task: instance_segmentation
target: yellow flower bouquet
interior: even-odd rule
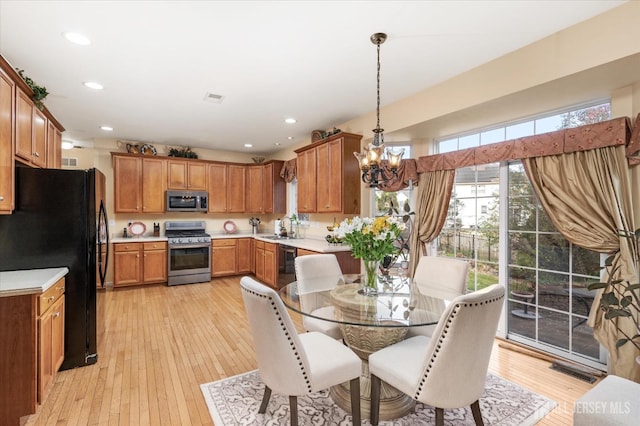
[[[366,274],[365,281],[365,293],[375,293],[377,269],[380,262],[387,256],[396,254],[398,249],[395,243],[399,236],[406,226],[402,218],[391,216],[382,216],[374,218],[366,217],[362,218],[356,217],[342,221],[335,232],[336,236],[351,246],[353,256],[364,261]]]

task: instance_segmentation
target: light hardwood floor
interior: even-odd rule
[[[213,425],[198,385],[255,369],[256,363],[239,287],[239,277],[214,279],[213,282],[170,287],[162,285],[103,291],[99,296],[103,305],[105,332],[100,336],[98,364],[59,373],[43,404],[36,414],[23,418],[22,425]],[[571,425],[573,402],[593,386],[585,382],[549,369],[549,362],[501,348],[496,343],[490,365],[491,372],[558,401],[556,409],[544,418],[538,425]],[[301,328],[299,318],[294,317],[297,326]]]

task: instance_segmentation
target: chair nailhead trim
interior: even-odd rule
[[[286,336],[290,346],[293,351],[296,358],[305,382],[307,386],[307,392],[311,394],[311,387],[310,380],[302,362],[299,352],[295,346],[292,336],[289,333],[287,329],[283,319],[278,311],[276,304],[272,297],[248,289],[241,285],[241,289],[246,292],[253,295],[265,298],[269,298],[271,306],[279,322],[282,329]]]
[[[454,318],[461,307],[481,306],[484,304],[495,303],[504,299],[504,295],[498,297],[478,302],[471,303],[457,304],[453,309],[444,327],[431,358],[414,394],[413,399],[418,400],[422,391],[423,387],[441,348],[445,338],[448,333]]]

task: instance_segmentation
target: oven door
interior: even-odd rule
[[[189,274],[210,273],[211,267],[210,244],[180,244],[169,246],[168,263],[168,276],[177,276]]]

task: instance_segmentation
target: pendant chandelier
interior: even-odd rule
[[[376,128],[372,130],[374,134],[374,140],[360,153],[354,151],[354,155],[359,163],[359,167],[362,173],[362,181],[372,188],[397,176],[397,171],[404,153],[404,148],[397,153],[388,148],[385,153],[384,136],[384,129],[380,128],[380,45],[386,41],[387,37],[386,33],[375,33],[370,38],[371,42],[377,46],[377,87]],[[387,167],[382,167],[383,155],[386,155],[385,162]]]

